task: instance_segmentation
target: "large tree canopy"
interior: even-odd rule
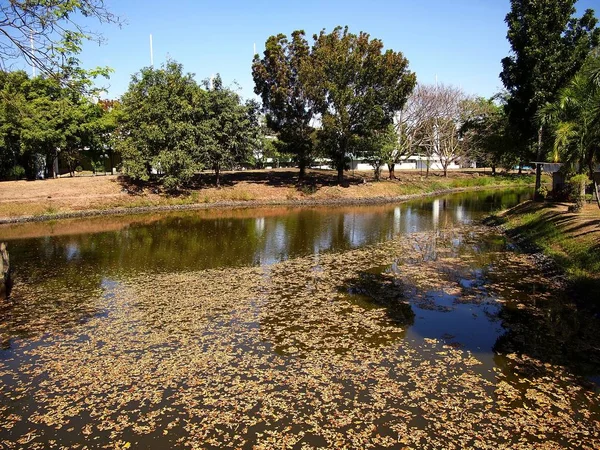
[[[122,97],[123,120],[121,134],[124,138],[116,144],[122,153],[124,172],[135,179],[148,180],[153,169],[163,175],[167,188],[175,188],[191,179],[200,168],[200,150],[201,144],[197,125],[203,116],[204,97],[206,93],[198,87],[191,74],[184,74],[182,65],[171,61],[158,70],[148,66],[133,76],[128,90]]]
[[[182,65],[172,61],[158,69],[146,67],[133,77],[129,89],[122,98],[122,122],[119,133],[122,138],[116,142],[122,154],[124,172],[135,179],[148,180],[153,173],[159,175],[169,190],[185,186],[200,169],[207,167],[215,170],[218,185],[220,171],[224,168],[231,168],[246,161],[255,145],[258,130],[257,107],[254,103],[242,104],[239,95],[223,86],[220,76],[205,82],[206,89],[202,89],[195,81],[192,74],[184,74]]]
[[[259,145],[258,105],[253,102],[242,103],[238,94],[222,85],[222,79],[218,75],[210,82],[205,82],[207,90],[204,109],[205,113],[202,121],[199,125],[201,145],[201,154],[203,163],[214,170],[216,178],[216,185],[220,186],[220,173],[223,168],[232,168],[248,161],[254,149]]]
[[[541,117],[554,129],[554,160],[563,162],[571,172],[588,173],[592,178],[596,166],[600,163],[600,83],[596,77],[600,72],[600,54],[596,52],[589,56],[584,65],[571,81],[564,88],[560,90],[556,101],[545,106],[541,112]]]
[[[540,108],[547,103],[555,101],[559,92],[569,81],[581,67],[591,48],[597,46],[600,40],[600,30],[596,28],[597,21],[592,10],[586,10],[581,18],[574,18],[576,0],[511,0],[511,10],[506,17],[508,28],[507,37],[511,45],[512,51],[510,55],[502,60],[503,69],[500,76],[510,96],[507,102],[507,110],[511,125],[520,132],[523,157],[543,158],[542,135],[543,131],[537,118]]]
[[[300,180],[304,178],[305,170],[311,159],[313,151],[313,131],[312,122],[316,114],[313,102],[308,96],[307,90],[301,77],[303,68],[310,63],[310,47],[304,36],[304,31],[293,31],[291,41],[283,34],[267,38],[263,59],[255,54],[252,69],[255,86],[255,93],[261,97],[267,120],[267,125],[278,134],[281,152],[294,154],[300,169]]]
[[[408,70],[408,61],[402,53],[391,50],[383,51],[383,41],[371,38],[367,33],[362,32],[357,35],[350,33],[347,28],[336,27],[330,34],[324,30],[314,37],[314,42],[311,54],[311,63],[303,66],[302,73],[305,85],[309,95],[321,117],[321,137],[338,171],[338,182],[342,182],[347,155],[354,150],[353,145],[357,137],[365,136],[374,131],[386,129],[393,121],[394,116],[404,105],[416,82],[416,75]]]
[[[26,174],[29,178],[36,178],[44,169],[47,176],[55,176],[54,167],[57,158],[65,164],[72,176],[83,159],[82,150],[86,150],[85,156],[93,161],[94,157],[89,149],[98,149],[96,153],[104,155],[109,133],[117,126],[109,120],[110,113],[77,91],[63,86],[56,79],[43,77],[29,78],[24,71],[0,72],[0,178],[19,178]]]

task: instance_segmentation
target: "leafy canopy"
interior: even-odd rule
[[[300,179],[304,177],[306,167],[312,158],[314,150],[312,135],[314,129],[311,124],[317,114],[313,103],[309,96],[302,77],[302,70],[310,63],[310,47],[304,36],[304,31],[293,31],[290,41],[283,33],[267,38],[263,59],[256,54],[253,61],[252,69],[255,86],[254,92],[261,97],[263,104],[263,110],[266,114],[267,126],[278,133],[279,149],[281,153],[291,153],[296,157],[300,170]]]
[[[347,28],[336,27],[330,34],[323,30],[313,37],[314,41],[309,64],[302,67],[302,77],[309,96],[320,114],[322,127],[320,134],[338,171],[338,182],[342,181],[347,156],[354,150],[352,147],[356,137],[365,136],[374,131],[383,130],[393,122],[394,115],[403,107],[416,82],[416,75],[408,70],[408,61],[402,53],[391,50],[383,51],[383,41],[371,38],[367,33],[351,34]]]
[[[537,135],[539,125],[536,116],[542,106],[555,100],[560,89],[564,87],[581,67],[591,48],[597,46],[600,41],[600,29],[596,28],[597,20],[592,9],[586,10],[581,18],[574,18],[576,0],[511,0],[511,10],[506,17],[508,28],[507,38],[511,45],[511,54],[502,60],[503,69],[500,75],[502,81],[510,95],[507,104],[507,110],[511,123],[521,134],[525,143],[531,143]]]

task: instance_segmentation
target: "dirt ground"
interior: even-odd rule
[[[122,207],[144,207],[223,202],[249,202],[266,203],[300,200],[349,199],[359,199],[377,197],[395,197],[470,185],[469,179],[481,177],[486,174],[471,171],[451,172],[446,179],[439,173],[432,171],[428,179],[419,171],[403,171],[398,173],[398,180],[374,182],[371,172],[348,172],[344,186],[337,186],[335,171],[311,170],[304,185],[298,185],[298,171],[294,169],[276,169],[223,173],[221,188],[215,186],[214,175],[209,173],[200,175],[193,188],[175,195],[166,195],[160,186],[151,183],[141,186],[130,183],[121,176],[70,177],[32,181],[10,181],[0,182],[0,218],[49,215],[94,209],[101,210]]]
[[[577,213],[568,212],[568,208],[572,204],[559,202],[555,203],[545,203],[527,202],[512,209],[506,214],[509,217],[519,214],[536,213],[541,213],[544,220],[550,222],[563,233],[572,238],[583,238],[595,240],[600,246],[600,210],[595,202],[591,203],[586,203],[581,211]]]

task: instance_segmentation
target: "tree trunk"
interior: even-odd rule
[[[336,158],[338,158],[337,163],[337,184],[342,186],[344,179],[345,157],[347,153],[347,145],[344,139],[340,144],[340,151]]]
[[[443,167],[444,177],[447,177],[447,169],[448,165],[446,164],[444,164]]]
[[[543,201],[543,196],[540,195],[539,191],[541,187],[541,164],[536,164],[536,173],[535,186],[534,199],[537,201]],[[537,156],[536,160],[537,162],[541,161],[542,155],[542,137],[543,129],[541,125],[538,130]]]
[[[51,155],[47,157],[47,162],[46,166],[47,172],[47,178],[56,178],[56,174],[54,172],[54,157],[52,153]]]
[[[426,166],[426,178],[430,177],[429,176],[429,171],[430,167],[429,160]]]
[[[337,171],[337,181],[338,185],[342,185],[344,180],[344,171],[343,162],[340,164],[338,164]]]
[[[387,164],[389,173],[389,180],[396,179],[395,172],[395,164],[393,163],[389,164]]]
[[[521,175],[522,173],[523,166],[523,162],[521,158],[519,162],[518,174]]]
[[[299,180],[297,181],[302,182],[306,177],[306,163],[303,159],[299,159]]]
[[[375,181],[380,181],[381,167],[382,166],[379,166],[374,168],[374,175]]]
[[[496,166],[494,165],[491,166],[492,176],[495,176],[496,174]]]
[[[600,210],[600,192],[598,184],[594,178],[594,186],[596,194],[596,198],[597,204]]]
[[[216,187],[219,188],[220,186],[220,169],[219,165],[214,165],[214,170],[216,178]]]

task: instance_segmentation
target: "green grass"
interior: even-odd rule
[[[399,187],[399,195],[407,195],[425,193],[430,193],[450,189],[502,186],[523,186],[535,184],[535,176],[531,175],[497,175],[495,176],[483,176],[464,178],[447,178],[430,176],[428,179],[424,177],[420,180]]]
[[[564,272],[568,280],[578,293],[584,298],[589,297],[589,292],[600,292],[600,251],[595,235],[591,233],[575,236],[564,231],[559,224],[552,220],[552,216],[544,208],[536,211],[524,213],[511,213],[505,216],[504,228],[511,234],[518,235],[526,241],[538,248],[546,255],[552,258]]]

